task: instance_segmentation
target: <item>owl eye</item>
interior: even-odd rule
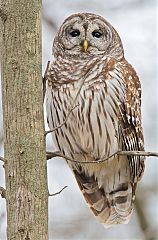
[[[72,37],[76,37],[80,35],[80,31],[78,30],[72,30],[74,31],[70,32],[70,34]]]
[[[102,36],[102,32],[98,31],[99,30],[95,30],[92,32],[92,36],[98,38],[100,38]]]

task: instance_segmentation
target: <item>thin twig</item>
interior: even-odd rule
[[[0,185],[0,194],[2,198],[6,198],[6,190],[2,187]]]
[[[99,163],[104,162],[110,158],[111,158],[116,155],[125,155],[130,156],[128,155],[139,156],[153,156],[158,157],[158,153],[154,152],[137,151],[123,151],[119,150],[109,156],[108,157],[104,157],[98,160],[94,161],[85,161],[75,160],[65,155],[60,152],[49,152],[45,153],[47,154],[47,160],[48,160],[55,157],[59,157],[64,158],[69,161],[78,163],[82,163],[86,164],[90,163],[94,163],[98,164]]]
[[[60,128],[65,124],[74,108],[76,108],[76,106],[80,106],[77,104],[75,107],[76,102],[77,99],[79,95],[83,85],[87,77],[87,75],[90,71],[88,70],[83,79],[84,80],[82,80],[76,95],[70,107],[70,110],[69,110],[67,115],[65,119],[61,124],[54,128],[50,130],[45,132],[45,136],[49,133],[53,132]]]
[[[75,108],[79,106],[80,105],[78,105],[74,106],[73,108],[71,108],[66,117],[64,121],[59,125],[51,130],[45,131],[45,136],[49,133],[53,132],[62,127],[67,121],[71,113]]]
[[[62,127],[66,122],[67,121],[70,114],[74,109],[75,108],[80,105],[75,105],[77,106],[73,106],[69,111],[64,121],[59,125],[55,128],[51,129],[53,130],[45,131],[45,136],[49,133],[50,133]],[[50,61],[48,61],[47,65],[43,79],[43,101],[44,103],[46,88],[46,76],[50,63]]]
[[[0,160],[3,162],[5,162],[4,158],[0,156]]]
[[[49,196],[55,196],[61,193],[64,189],[68,187],[69,186],[64,186],[61,190],[55,193],[51,194],[49,192]]]

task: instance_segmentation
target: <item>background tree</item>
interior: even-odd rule
[[[7,222],[7,230],[8,240],[13,239],[19,240],[26,239],[39,239],[43,240],[48,239],[47,234],[47,226],[48,222],[47,218],[48,200],[47,177],[46,170],[46,159],[44,131],[42,83],[42,76],[41,72],[42,67],[41,48],[41,0],[2,0],[0,7],[1,23],[3,30],[2,68],[2,77],[4,125],[4,150],[6,185]]]

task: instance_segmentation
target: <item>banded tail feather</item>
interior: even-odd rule
[[[75,177],[81,191],[90,209],[100,223],[102,223],[106,228],[110,227],[114,225],[123,224],[127,224],[130,220],[133,209],[133,197],[132,186],[127,175],[128,174],[128,167],[124,163],[123,165],[126,169],[119,169],[114,167],[114,173],[110,175],[109,174],[102,176],[98,174],[98,177],[93,175],[89,176],[87,171],[85,171],[84,167],[71,167],[73,171]],[[108,165],[113,165],[115,160],[117,159],[113,159]],[[106,167],[106,163],[103,164],[103,168]],[[115,178],[120,180],[118,181],[114,181]],[[125,161],[124,157],[121,161]],[[104,169],[100,169],[100,172]],[[103,178],[100,180],[101,176]],[[118,174],[118,176],[115,175]]]

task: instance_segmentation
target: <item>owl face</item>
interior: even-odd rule
[[[122,47],[121,41],[117,33],[114,29],[106,20],[99,16],[94,14],[84,13],[76,14],[71,16],[65,20],[59,31],[57,36],[54,41],[54,46],[54,50],[58,50],[55,48],[59,48],[63,53],[74,56],[88,56],[101,55],[106,53],[108,55],[116,47],[120,48],[120,46]]]

